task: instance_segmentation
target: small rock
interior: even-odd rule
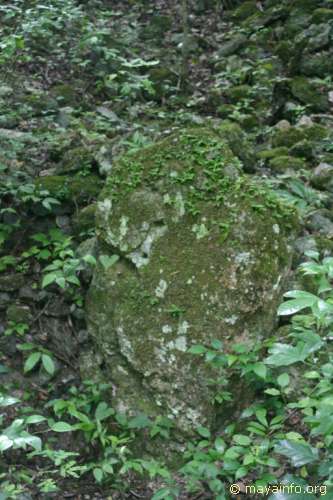
[[[310,216],[306,224],[307,228],[313,231],[327,236],[332,239],[333,235],[333,222],[326,216],[328,211],[318,211]]]
[[[68,305],[63,302],[63,300],[56,295],[53,295],[53,297],[50,301],[50,302],[45,311],[46,316],[58,317],[62,317],[67,316],[70,314],[70,309]]]
[[[30,285],[24,285],[19,291],[19,298],[28,301],[36,301],[38,297],[38,295],[37,291],[33,289]]]
[[[298,121],[296,125],[298,127],[310,127],[314,125],[313,121],[312,121],[311,117],[304,115]]]
[[[296,251],[300,256],[305,254],[305,252],[310,251],[317,251],[317,247],[316,240],[311,236],[305,236],[297,239],[296,240],[294,244],[294,247]]]
[[[276,124],[274,128],[278,129],[279,130],[289,130],[291,127],[291,125],[289,121],[287,120],[281,120]]]
[[[10,274],[0,275],[0,290],[6,292],[16,291],[17,290],[21,288],[24,284],[24,274],[20,274],[16,273],[18,274]]]
[[[0,88],[0,97],[6,97],[12,94],[13,93],[13,89],[7,85],[1,85]]]
[[[6,316],[9,321],[12,321],[16,323],[27,323],[29,324],[32,320],[32,314],[30,308],[26,305],[22,305],[24,304],[16,303],[18,304],[13,304],[9,306],[6,312]]]
[[[11,301],[11,298],[9,294],[7,293],[0,293],[0,310],[3,309],[5,309]]]
[[[310,180],[311,183],[313,187],[320,189],[327,189],[328,185],[332,181],[333,177],[333,165],[331,165],[327,163],[322,162],[315,168],[312,176]]]

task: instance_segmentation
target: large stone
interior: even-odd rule
[[[176,429],[183,435],[190,435],[198,424],[212,426],[216,415],[213,403],[214,388],[209,381],[217,375],[204,362],[186,351],[195,344],[209,345],[214,338],[223,341],[226,348],[232,343],[241,342],[250,346],[269,335],[275,322],[276,308],[281,299],[281,290],[289,270],[291,255],[288,238],[295,228],[296,220],[290,209],[279,202],[268,188],[241,173],[240,163],[224,140],[204,127],[177,133],[158,143],[117,160],[98,201],[96,230],[102,254],[119,255],[119,260],[111,267],[98,265],[87,298],[87,317],[90,334],[99,355],[103,358],[106,378],[114,384],[112,403],[118,410],[136,414],[142,412],[151,416],[162,414],[174,420]],[[237,384],[238,403],[249,392],[245,380]]]

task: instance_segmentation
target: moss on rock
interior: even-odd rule
[[[209,382],[215,371],[186,351],[194,344],[209,345],[216,337],[228,345],[233,342],[253,343],[269,334],[274,324],[276,307],[281,298],[281,288],[288,272],[291,256],[287,235],[292,234],[298,224],[290,207],[283,205],[267,187],[242,174],[240,162],[219,134],[206,128],[179,131],[162,141],[133,154],[125,155],[116,162],[98,201],[96,232],[104,253],[118,254],[120,258],[116,264],[106,269],[101,266],[97,267],[87,299],[87,317],[89,329],[97,350],[104,359],[105,375],[115,386],[112,404],[119,410],[135,414],[142,412],[152,417],[161,414],[173,420],[175,427],[182,437],[192,435],[197,424],[212,426],[216,415],[212,399],[214,391]],[[238,391],[245,390],[243,384],[238,384]]]
[[[294,78],[291,84],[291,91],[294,97],[296,97],[301,103],[305,104],[315,111],[321,112],[329,109],[329,104],[327,96],[327,92],[323,93],[321,89],[319,89],[317,85],[304,77],[298,77]]]
[[[37,188],[48,191],[52,197],[63,200],[72,204],[76,204],[81,205],[93,200],[97,197],[101,189],[102,185],[101,179],[94,175],[90,175],[82,177],[78,176],[51,175],[51,176],[40,177],[36,179],[35,184]]]
[[[270,160],[269,163],[270,168],[275,171],[281,173],[288,169],[298,170],[303,169],[307,166],[305,162],[302,158],[298,158],[286,155],[287,156],[278,156]]]

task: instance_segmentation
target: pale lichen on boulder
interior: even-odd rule
[[[291,255],[288,239],[297,224],[293,213],[288,207],[281,205],[274,195],[260,183],[242,173],[240,162],[223,139],[209,129],[201,128],[176,133],[156,144],[124,157],[116,162],[99,199],[97,211],[97,235],[102,253],[117,254],[121,257],[115,265],[107,269],[98,266],[87,299],[87,314],[90,333],[104,361],[105,376],[113,383],[113,404],[119,410],[134,414],[143,413],[153,416],[161,414],[172,419],[180,432],[189,435],[198,424],[210,426],[214,421],[213,388],[210,383],[213,373],[201,360],[186,351],[194,344],[209,345],[213,339],[223,340],[225,347],[236,342],[252,343],[269,335],[275,322],[276,308],[281,298],[281,289],[289,270]]]

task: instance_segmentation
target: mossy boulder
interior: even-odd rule
[[[217,374],[199,358],[187,352],[194,344],[209,345],[215,338],[223,342],[226,348],[232,343],[241,342],[250,346],[270,334],[275,323],[276,310],[290,265],[291,255],[288,238],[294,232],[297,222],[291,208],[281,204],[267,187],[241,173],[239,160],[220,136],[206,128],[179,131],[160,142],[118,159],[99,198],[96,216],[96,231],[102,254],[119,256],[119,260],[108,268],[98,265],[86,301],[88,327],[98,355],[102,357],[105,376],[113,385],[112,405],[119,410],[133,415],[143,413],[150,416],[163,415],[172,419],[181,437],[193,435],[196,425],[212,426],[216,416],[213,400],[214,389],[209,382]],[[249,390],[244,379],[231,389],[238,403]]]
[[[242,21],[259,12],[256,4],[256,0],[249,0],[242,2],[242,4],[233,12],[233,18],[239,21]]]
[[[270,160],[277,157],[283,156],[287,156],[288,154],[288,148],[286,147],[277,147],[275,148],[267,149],[259,151],[257,154],[258,159],[265,160]]]
[[[93,152],[89,148],[78,146],[79,147],[72,148],[65,153],[60,163],[57,167],[57,172],[60,174],[65,174],[75,172],[81,172],[81,173],[89,171],[96,163]]]
[[[274,158],[273,158],[269,161],[269,165],[271,169],[279,173],[283,173],[284,171],[288,169],[297,170],[303,169],[307,166],[306,165],[305,161],[301,158],[297,158],[292,156],[285,155],[287,156],[278,156]]]
[[[76,235],[85,235],[89,234],[94,231],[95,225],[95,221],[96,205],[97,204],[93,203],[81,209],[73,218],[73,225],[74,231]]]
[[[301,60],[299,71],[306,76],[323,78],[329,76],[333,73],[333,51],[323,51],[315,54],[304,54]]]
[[[294,78],[291,84],[291,89],[292,95],[298,99],[302,103],[310,107],[314,111],[321,112],[326,112],[329,108],[329,104],[326,90],[325,94],[315,83],[304,77],[298,77]]]
[[[232,104],[233,103],[237,103],[242,100],[245,99],[249,98],[252,94],[252,90],[251,86],[244,84],[243,85],[239,85],[230,87],[226,89],[225,94]]]
[[[330,9],[322,7],[317,9],[313,12],[312,18],[312,22],[315,24],[327,23],[329,21],[333,19],[333,9]]]
[[[95,199],[98,195],[102,187],[102,182],[100,178],[94,175],[80,176],[51,175],[49,176],[40,177],[35,180],[35,184],[38,189],[48,191],[51,196],[59,200],[63,200],[71,205],[84,205]]]
[[[313,143],[317,143],[323,140],[328,134],[328,130],[323,126],[318,124],[314,124],[311,126],[299,126],[301,127],[293,126],[288,128],[282,129],[277,128],[273,131],[272,142],[273,147],[286,147],[290,148],[294,145],[304,140],[310,141]]]
[[[253,147],[247,137],[247,135],[238,124],[227,120],[225,120],[218,129],[219,134],[226,140],[232,151],[238,158],[242,161],[245,172],[252,172],[254,169],[256,160],[255,155],[253,151]]]

